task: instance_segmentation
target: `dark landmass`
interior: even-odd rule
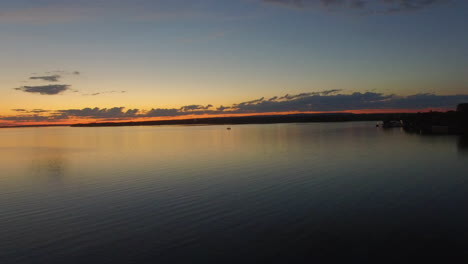
[[[403,120],[403,125],[406,131],[411,132],[423,134],[451,134],[468,135],[468,104],[459,104],[456,111],[440,112],[436,112],[418,113],[414,115],[406,116]]]
[[[384,121],[384,124],[396,119],[406,131],[424,134],[468,134],[468,104],[458,104],[457,111],[439,112],[411,113],[387,113],[365,114],[340,113],[326,114],[298,114],[284,115],[252,116],[204,118],[173,120],[147,121],[119,122],[108,122],[81,124],[72,125],[72,127],[103,127],[126,126],[143,126],[166,125],[227,125],[250,124],[296,123],[323,122],[340,122],[363,121]]]
[[[72,126],[69,124],[49,124],[45,125],[23,125],[5,126],[0,126],[0,128],[25,128],[42,127],[57,127]]]
[[[149,121],[117,122],[102,122],[98,123],[76,124],[70,126],[75,127],[102,127],[125,126],[143,126],[166,125],[225,125],[248,124],[262,124],[285,123],[296,123],[319,122],[339,122],[362,121],[379,121],[389,119],[395,119],[400,120],[416,115],[414,114],[399,113],[397,114],[344,114],[338,113],[340,114],[303,114],[281,115],[259,116],[226,117],[171,120]]]
[[[6,126],[1,128],[24,127],[51,127],[60,126],[83,127],[106,127],[129,126],[147,126],[170,125],[229,125],[252,124],[296,123],[327,122],[377,121],[384,121],[384,128],[386,123],[391,125],[392,121],[400,122],[406,131],[424,134],[468,134],[468,104],[458,104],[457,111],[439,112],[411,113],[385,113],[363,114],[341,113],[315,114],[266,115],[226,117],[204,118],[169,120],[147,121],[109,122],[104,122],[73,124],[27,125],[17,126]]]

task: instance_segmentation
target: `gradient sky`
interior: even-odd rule
[[[0,0],[0,63],[2,70],[0,86],[0,125],[46,122],[76,122],[84,120],[113,120],[197,115],[202,114],[341,111],[367,109],[441,109],[455,107],[457,102],[468,100],[468,2],[464,0],[211,0],[24,0],[7,1]]]

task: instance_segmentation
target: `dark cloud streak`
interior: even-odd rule
[[[333,8],[345,8],[356,9],[364,11],[368,14],[377,13],[392,13],[406,11],[414,11],[422,9],[438,3],[447,2],[451,0],[383,0],[379,1],[369,0],[260,0],[263,2],[273,4],[278,4],[302,9],[307,8],[311,8],[321,6],[328,9]]]
[[[81,94],[84,96],[94,96],[106,94],[124,93],[126,93],[126,91],[104,91],[100,92],[97,92],[89,94]]]
[[[29,79],[34,80],[40,80],[54,82],[58,82],[61,77],[60,75],[51,75],[47,76],[34,76],[29,78]]]
[[[24,86],[17,88],[13,88],[16,90],[22,91],[28,93],[35,93],[43,95],[56,95],[64,92],[70,89],[70,85],[66,85],[58,84],[57,85],[53,85],[33,86]]]
[[[62,115],[60,116],[71,117],[75,117],[98,118],[125,118],[136,117],[136,115],[139,111],[139,109],[128,109],[126,112],[124,107],[102,108],[95,107],[95,108],[74,109],[62,110],[56,111]]]
[[[210,104],[206,106],[200,105],[192,105],[184,106],[180,108],[180,111],[185,112],[204,110],[208,110],[210,108],[214,106]]]

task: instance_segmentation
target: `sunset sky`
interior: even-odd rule
[[[468,1],[461,0],[128,0],[0,0],[0,63],[2,71],[0,86],[0,125],[50,123],[68,123],[115,120],[135,120],[212,115],[307,112],[374,111],[408,111],[455,108],[458,102],[468,102]]]

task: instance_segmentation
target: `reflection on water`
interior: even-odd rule
[[[44,150],[43,148],[39,148],[33,150],[31,154],[31,175],[44,176],[52,180],[59,180],[65,175],[66,165],[66,153],[61,150]]]
[[[461,153],[467,155],[468,155],[468,137],[466,136],[459,136],[458,140],[458,144],[457,145],[460,152]]]
[[[405,255],[427,256],[444,255],[445,259],[466,257],[468,241],[468,179],[467,139],[448,136],[428,137],[405,133],[398,129],[376,129],[373,122],[352,123],[253,125],[232,126],[230,131],[224,126],[80,128],[29,128],[0,130],[0,263],[265,263],[309,263],[343,257],[352,262],[384,256],[397,262]]]

